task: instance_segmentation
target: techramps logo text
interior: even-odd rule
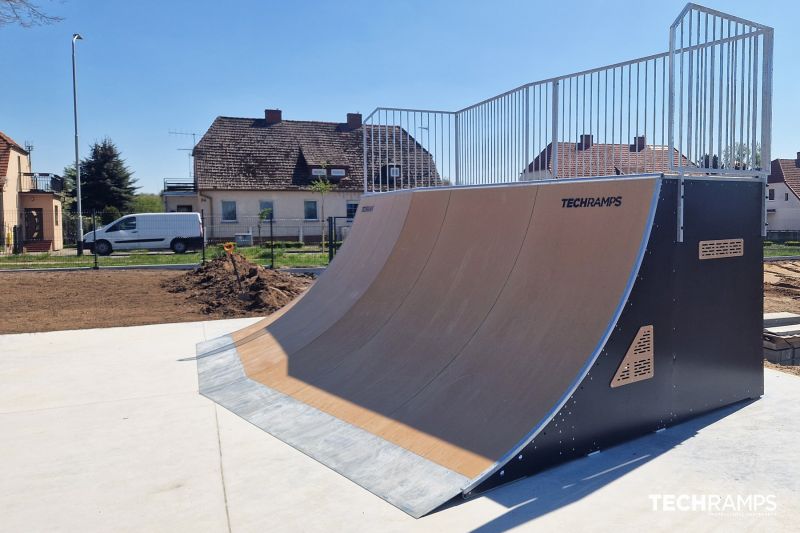
[[[609,196],[605,197],[586,197],[566,198],[562,198],[562,208],[580,208],[603,207],[620,207],[622,204],[622,196]]]

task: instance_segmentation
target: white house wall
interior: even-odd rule
[[[774,200],[767,200],[768,220],[768,229],[771,231],[800,231],[800,201],[789,188],[785,183],[774,183],[768,185],[768,190],[774,190]]]
[[[205,216],[208,237],[213,239],[232,238],[238,233],[251,233],[258,236],[260,205],[261,201],[273,201],[273,230],[276,237],[285,239],[318,240],[325,223],[319,220],[305,220],[304,215],[304,202],[308,200],[317,202],[317,217],[346,216],[348,202],[358,203],[362,194],[356,192],[344,192],[332,191],[324,196],[324,214],[322,207],[322,199],[320,194],[307,191],[214,191],[202,191],[199,209]],[[236,201],[237,218],[235,222],[222,220],[222,201]],[[262,236],[268,235],[269,229],[268,223],[261,223]],[[190,204],[188,197],[184,201],[175,199],[175,203]],[[191,205],[198,203],[195,196]]]

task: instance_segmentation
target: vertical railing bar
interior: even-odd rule
[[[719,47],[719,74],[718,97],[719,101],[717,106],[719,115],[717,121],[718,128],[717,139],[717,150],[718,166],[721,170],[725,166],[722,149],[723,135],[723,104],[725,97],[723,92],[725,56],[725,48],[722,43]],[[724,37],[725,29],[724,20],[720,19],[720,37]]]
[[[608,78],[609,70],[604,70],[604,108],[603,123],[604,127],[603,144],[603,173],[608,175],[608,101]]]
[[[399,130],[399,149],[400,157],[399,161],[400,169],[400,188],[403,189],[407,188],[406,185],[406,177],[404,177],[404,174],[407,170],[406,166],[406,162],[403,156],[403,150],[404,144],[403,139],[405,131],[403,127],[403,117],[406,113],[405,111],[401,111],[400,114],[398,126]]]
[[[367,125],[362,123],[362,160],[363,180],[364,192],[365,194],[369,192],[367,186],[367,152],[366,133]]]
[[[763,170],[768,171],[771,166],[771,146],[772,106],[772,88],[773,76],[772,65],[774,40],[773,30],[771,29],[764,34],[764,47],[762,65],[763,72],[762,77],[762,98],[763,102],[762,107],[761,138],[761,166]],[[766,199],[767,177],[767,172],[762,173],[762,194],[766,200],[762,204],[762,236],[766,236],[767,224]]]
[[[739,102],[740,111],[739,130],[739,138],[742,149],[742,160],[740,164],[743,168],[747,168],[744,163],[745,150],[747,146],[744,135],[745,119],[745,54],[747,39],[741,41],[741,63],[740,87]],[[743,28],[743,33],[747,33],[747,28]]]
[[[666,112],[665,106],[667,99],[666,93],[668,92],[666,70],[667,61],[662,57],[662,96],[661,103],[662,101],[661,112],[661,141],[662,147],[667,146],[667,150],[664,157],[666,159],[665,164],[666,162],[665,169],[671,169],[674,167],[673,162],[673,156],[671,144],[671,138],[668,144],[665,144],[666,138],[666,133],[665,128],[666,122],[665,118]],[[673,56],[670,53],[670,58]]]
[[[612,132],[611,138],[612,164],[616,169],[616,155],[617,151],[616,144],[616,96],[616,66],[612,71],[612,114],[611,118]]]
[[[523,174],[527,169],[527,165],[530,160],[530,133],[529,129],[530,125],[530,110],[531,108],[529,99],[530,97],[530,92],[528,86],[524,90],[524,111],[525,115],[523,127],[524,127],[524,142],[522,164]]]
[[[593,132],[593,153],[596,160],[596,171],[598,176],[602,176],[603,174],[600,169],[600,154],[599,147],[594,150],[594,145],[599,143],[600,137],[600,72],[597,72],[597,80],[596,101],[595,110],[596,114],[595,118],[596,126],[596,137]]]
[[[670,28],[668,61],[669,67],[668,98],[668,105],[667,110],[669,114],[669,120],[667,121],[668,135],[667,157],[669,162],[669,170],[675,170],[677,166],[674,161],[674,120],[675,102],[674,85],[675,75],[674,71],[675,57],[674,59],[675,51],[676,29],[674,25]],[[666,78],[664,78],[665,62],[662,62],[662,85],[666,84]],[[664,109],[662,104],[662,138],[664,127]]]
[[[709,158],[708,167],[714,168],[714,155],[713,151],[714,137],[714,115],[715,93],[715,78],[716,46],[710,46],[710,53],[709,82],[708,129],[708,147]],[[716,40],[716,24],[717,18],[715,15],[712,19],[712,41]]]
[[[753,61],[752,100],[751,104],[752,108],[751,137],[753,160],[753,168],[763,167],[763,159],[759,165],[757,150],[758,150],[757,143],[758,99],[758,74],[758,49],[759,37],[753,37]]]
[[[593,73],[590,73],[589,82],[589,129],[588,133],[591,137],[593,143],[594,141],[593,129],[592,122],[592,118],[594,109],[593,104],[593,87],[594,89],[593,80],[594,78]],[[593,162],[592,154],[595,152],[590,149],[589,154],[584,153],[584,158],[588,155],[589,163],[589,176],[595,176],[593,166],[594,160]],[[584,88],[584,95],[585,93],[585,86]],[[585,82],[585,76],[584,78],[584,84]],[[585,151],[585,145],[584,148]]]
[[[375,134],[374,136],[375,128],[375,119],[374,117],[370,119],[370,137],[371,135],[370,149],[372,154],[371,159],[370,189],[374,192],[374,188],[375,158],[374,148],[375,144]]]
[[[553,177],[557,179],[559,170],[558,167],[558,116],[559,94],[559,89],[560,81],[552,81],[551,122],[551,152],[553,173]]]
[[[695,50],[689,51],[688,64],[687,102],[687,107],[686,152],[686,156],[690,164],[693,160],[692,144],[693,128],[693,111],[695,86],[694,71],[694,64]],[[693,45],[693,18],[691,14],[688,18],[688,45],[690,49]]]

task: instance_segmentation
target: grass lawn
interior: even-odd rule
[[[800,246],[790,246],[783,244],[775,243],[764,247],[764,257],[796,256],[800,256]]]
[[[94,256],[90,254],[79,257],[75,255],[61,255],[44,253],[38,254],[0,255],[0,269],[29,269],[90,267],[94,266]],[[201,252],[193,252],[179,255],[168,252],[156,252],[134,251],[113,253],[112,255],[98,258],[99,266],[135,266],[154,265],[199,264],[202,258]],[[286,248],[275,246],[275,268],[319,267],[328,265],[328,252],[322,252],[319,247]],[[270,266],[270,249],[255,246],[238,248],[237,251],[255,263]],[[221,246],[211,245],[206,249],[206,258],[210,260],[224,253]]]

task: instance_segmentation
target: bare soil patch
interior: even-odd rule
[[[299,286],[301,291],[310,284],[311,278],[278,272],[273,273],[260,267],[256,276],[247,278],[251,293],[261,290],[267,296],[255,298],[259,302],[239,300],[221,273],[214,273],[205,291],[189,282],[189,278],[199,281],[205,279],[203,274],[183,271],[153,270],[84,270],[80,271],[0,273],[0,334],[36,332],[182,322],[226,318],[264,316],[288,302]],[[185,290],[170,291],[172,287],[185,287]],[[231,269],[230,274],[234,287],[236,282]],[[207,303],[206,292],[212,300]],[[285,288],[288,283],[293,289]],[[223,302],[216,306],[215,301]]]
[[[772,262],[764,264],[764,312],[775,312],[786,311],[800,314],[800,262],[794,261]]]

